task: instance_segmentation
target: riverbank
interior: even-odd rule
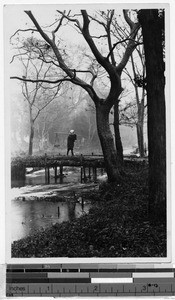
[[[61,224],[56,224],[45,230],[39,231],[35,234],[14,242],[12,245],[12,257],[108,257],[166,257],[166,224],[161,220],[156,222],[148,220],[147,211],[147,206],[148,191],[147,182],[148,170],[146,165],[136,166],[133,162],[133,165],[126,166],[126,173],[120,185],[103,183],[99,186],[99,190],[89,192],[89,199],[93,204],[88,213],[81,217],[70,222],[64,222]]]

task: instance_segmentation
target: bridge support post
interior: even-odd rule
[[[63,183],[63,167],[64,166],[60,165],[60,184]]]
[[[88,177],[90,181],[91,178],[91,167],[89,167],[89,174]]]
[[[47,183],[47,168],[45,166],[45,183]]]
[[[97,182],[97,168],[95,166],[95,182]]]
[[[55,171],[55,183],[57,183],[57,167],[56,165],[54,169]]]
[[[44,157],[45,165],[45,183],[47,184],[48,183],[48,179],[47,174],[48,176],[47,171],[47,155],[45,152],[45,159]]]
[[[83,181],[83,167],[81,165],[81,179],[80,180],[82,184]]]
[[[48,166],[47,170],[48,176],[47,175],[48,179],[48,184],[50,184],[50,168]]]
[[[50,183],[50,171],[49,167],[45,167],[45,183],[48,184]]]
[[[84,180],[84,184],[87,180],[86,175],[86,169],[87,168],[83,167],[83,172],[84,178],[83,177]]]
[[[97,171],[96,167],[93,167],[93,181],[96,182],[97,180]]]

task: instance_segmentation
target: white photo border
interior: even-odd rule
[[[10,141],[9,134],[10,132],[9,107],[8,99],[9,83],[8,73],[6,72],[7,60],[8,54],[6,50],[6,45],[7,41],[4,40],[4,58],[3,65],[5,62],[4,71],[4,88],[4,104],[5,108],[4,117],[5,154],[5,164],[4,168],[5,176],[5,183],[2,179],[2,183],[6,185],[3,197],[5,197],[5,208],[4,217],[6,214],[5,237],[5,262],[8,263],[60,263],[109,263],[113,264],[120,263],[169,263],[174,261],[173,230],[173,213],[174,209],[173,198],[174,193],[173,190],[173,185],[172,176],[174,179],[174,155],[173,157],[174,149],[173,125],[174,110],[173,99],[174,71],[172,70],[174,67],[174,59],[172,60],[174,46],[172,40],[172,25],[170,21],[174,17],[172,7],[174,10],[173,1],[159,1],[159,3],[150,3],[146,1],[127,1],[127,3],[116,1],[110,1],[110,3],[106,3],[102,1],[97,1],[90,4],[83,3],[78,1],[76,2],[64,1],[64,3],[59,1],[50,1],[49,4],[45,1],[28,1],[26,4],[21,1],[5,1],[4,5],[18,5],[22,6],[29,5],[42,5],[46,4],[50,5],[55,4],[65,7],[67,4],[70,8],[70,4],[74,6],[84,7],[86,8],[90,6],[96,7],[103,6],[107,8],[118,6],[130,8],[137,6],[137,8],[165,8],[166,12],[166,31],[165,35],[166,45],[166,52],[167,56],[166,61],[167,68],[166,77],[167,82],[166,89],[166,99],[171,99],[169,104],[167,100],[166,122],[167,132],[167,208],[167,258],[125,258],[127,257],[119,258],[69,258],[65,257],[51,258],[11,258],[11,249],[9,239],[10,235],[9,220],[10,217],[8,213],[9,209],[9,201],[6,200],[9,196],[8,192],[10,187],[10,170],[9,166],[10,158]],[[6,29],[4,25],[4,38],[5,36]],[[4,18],[4,24],[6,21]]]

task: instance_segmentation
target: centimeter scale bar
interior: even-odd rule
[[[6,295],[9,296],[57,296],[74,296],[78,295],[91,296],[110,295],[108,296],[143,295],[158,295],[175,296],[175,268],[171,265],[153,265],[149,267],[146,265],[138,265],[132,266],[128,264],[124,265],[115,265],[79,264],[72,264],[28,265],[13,264],[11,265],[7,265],[6,282]]]

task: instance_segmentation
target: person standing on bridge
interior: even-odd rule
[[[70,149],[73,157],[74,154],[73,152],[74,144],[75,140],[77,140],[77,136],[74,132],[74,130],[70,130],[70,132],[67,139],[67,154],[68,156]]]

